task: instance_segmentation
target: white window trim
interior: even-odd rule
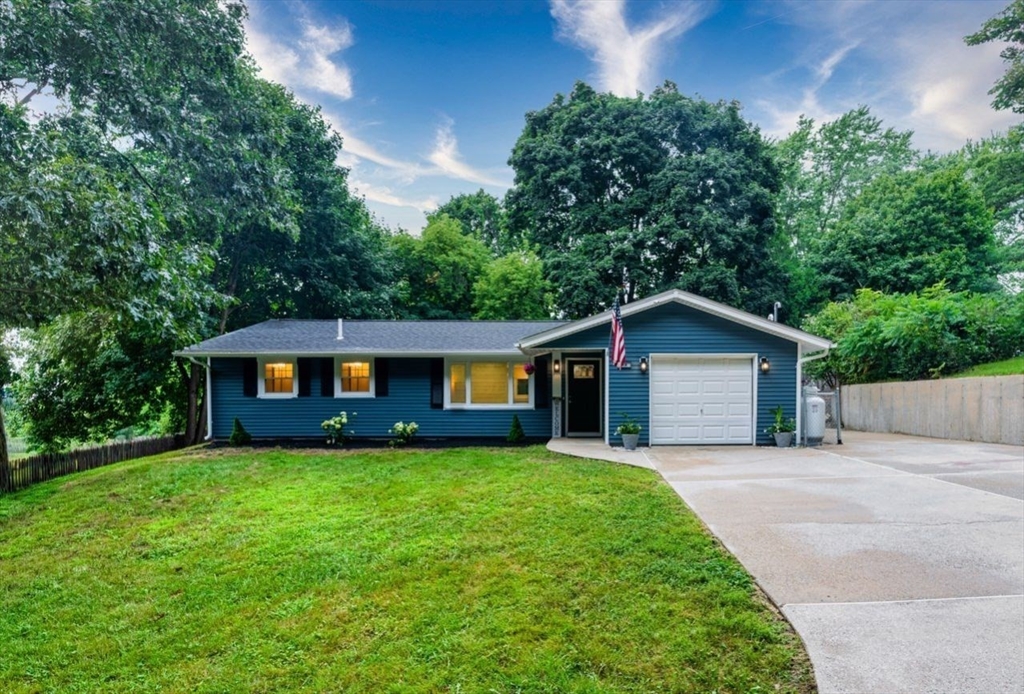
[[[364,355],[346,355],[342,357],[335,357],[334,362],[334,398],[375,398],[375,358]],[[349,363],[352,362],[365,362],[369,364],[369,392],[342,392],[342,381],[340,369],[343,363]]]
[[[288,399],[298,397],[298,385],[299,377],[297,365],[297,359],[294,357],[275,356],[271,357],[258,357],[258,397],[266,399]],[[272,363],[290,363],[292,366],[292,393],[266,393],[266,365]]]
[[[514,383],[514,366],[532,363],[529,359],[521,359],[484,355],[482,356],[452,357],[445,357],[444,386],[444,409],[449,410],[528,410],[534,408],[535,390],[535,374],[528,374],[529,386],[528,402],[524,403],[513,403]],[[471,366],[473,362],[507,363],[509,367],[507,398],[506,404],[474,404],[470,402],[472,396],[471,383]],[[466,364],[466,403],[452,403],[450,377],[452,364]]]

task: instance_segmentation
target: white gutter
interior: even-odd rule
[[[796,444],[799,445],[802,441],[802,373],[804,364],[813,361],[827,357],[830,351],[830,348],[803,356],[799,355],[802,351],[802,344],[798,346],[798,357],[796,375],[797,408],[796,425]]]

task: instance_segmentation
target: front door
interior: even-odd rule
[[[571,436],[600,436],[602,432],[601,359],[580,359],[568,358],[567,363],[567,411],[566,416],[567,424],[566,435]]]

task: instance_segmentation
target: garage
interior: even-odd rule
[[[752,356],[732,357],[693,357],[674,355],[652,355],[650,372],[651,384],[651,444],[754,444],[754,360]]]

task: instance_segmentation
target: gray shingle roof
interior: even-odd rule
[[[520,354],[515,345],[525,337],[563,325],[565,321],[399,321],[343,320],[343,340],[338,340],[338,322],[334,320],[271,320],[216,337],[186,348],[177,353],[182,356],[213,356],[271,354],[293,355],[370,354],[404,354],[497,353]]]

